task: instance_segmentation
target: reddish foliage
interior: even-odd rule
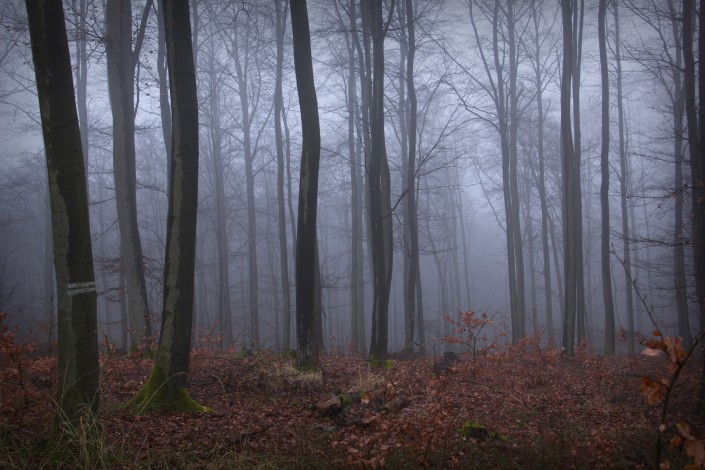
[[[237,358],[232,352],[194,351],[189,382],[190,396],[214,411],[203,414],[155,413],[137,417],[119,406],[134,395],[147,378],[153,363],[137,355],[102,355],[101,417],[106,442],[130,456],[131,464],[149,466],[155,459],[177,467],[188,462],[207,467],[229,453],[272,456],[297,462],[323,462],[330,466],[456,467],[472,461],[479,466],[491,454],[512,466],[612,467],[617,460],[630,466],[649,465],[650,442],[633,438],[656,426],[659,415],[639,398],[640,377],[653,374],[659,364],[652,357],[604,358],[579,349],[574,358],[567,359],[556,349],[543,349],[538,338],[528,338],[517,346],[502,348],[473,362],[463,355],[448,374],[434,375],[432,358],[394,362],[392,369],[370,368],[365,361],[353,356],[331,355],[323,357],[323,380],[292,380],[291,360],[267,353]],[[22,364],[20,373],[15,360],[4,355],[0,372],[2,424],[6,449],[45,439],[54,409],[51,398],[55,390],[56,364],[53,359],[20,352]],[[334,415],[318,412],[313,405],[340,393],[355,389],[360,382],[373,383],[362,399]],[[673,397],[673,408],[683,411],[697,383],[696,371],[686,371],[682,377],[683,392]],[[702,448],[687,437],[696,433],[684,427],[677,443],[694,456],[702,455]],[[488,429],[486,433],[466,432],[475,423]],[[19,373],[26,377],[22,387],[16,384]],[[396,400],[405,406],[390,408],[387,404]],[[703,428],[696,418],[691,416],[691,426]]]

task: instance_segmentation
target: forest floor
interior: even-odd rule
[[[55,410],[56,360],[24,348],[0,351],[0,467],[5,468],[425,468],[657,468],[656,447],[662,401],[650,406],[640,389],[645,375],[657,380],[669,376],[666,356],[602,357],[582,349],[568,359],[557,349],[539,347],[535,340],[473,359],[466,353],[448,367],[434,367],[440,358],[393,359],[381,367],[372,367],[361,358],[341,353],[322,356],[323,373],[296,372],[291,359],[265,352],[250,356],[200,349],[193,352],[188,388],[192,397],[212,411],[195,414],[156,412],[137,416],[123,407],[149,376],[153,362],[138,354],[101,354],[101,412],[75,429],[65,429],[61,439],[48,439]],[[690,461],[682,449],[670,449],[667,444],[674,435],[678,419],[688,419],[693,434],[705,432],[705,419],[693,414],[698,378],[695,360],[682,373],[670,398],[661,458],[668,458],[676,469]]]

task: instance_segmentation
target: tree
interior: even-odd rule
[[[693,49],[694,39],[694,24],[695,0],[683,0],[683,44],[684,70],[683,74],[684,82],[685,106],[688,129],[687,133],[691,168],[692,198],[692,225],[691,242],[693,247],[694,261],[695,295],[696,305],[698,309],[701,330],[705,328],[705,212],[703,208],[703,201],[705,197],[705,150],[703,132],[705,132],[705,108],[701,103],[699,111],[696,100],[696,80],[695,61]],[[705,358],[704,358],[699,395],[698,409],[705,410]],[[701,59],[699,64],[700,80],[698,88],[700,93],[705,92],[705,79],[702,75],[705,70],[705,65]],[[701,53],[704,49],[705,43],[704,35],[701,30],[699,41]],[[705,15],[701,5],[699,18],[702,24]]]
[[[144,37],[148,13],[151,8],[152,0],[148,0],[143,14],[134,52],[132,48],[132,9],[130,0],[108,0],[106,8],[106,44],[108,75],[108,84],[113,121],[113,161],[116,202],[120,235],[120,251],[126,282],[131,347],[136,348],[145,345],[145,340],[152,334],[139,228],[137,218],[136,173],[134,103],[135,70]]]
[[[282,91],[284,56],[284,38],[286,27],[286,9],[282,7],[282,0],[275,0],[276,42],[277,47],[276,56],[276,77],[274,101],[275,138],[277,162],[277,192],[279,247],[282,295],[283,327],[283,347],[285,351],[290,349],[291,327],[291,303],[288,258],[285,195],[284,179],[285,175],[285,161],[282,122],[284,112],[283,89]]]
[[[62,2],[58,0],[27,0],[26,5],[46,156],[52,224],[54,261],[58,299],[58,333],[59,345],[57,402],[60,408],[56,418],[76,422],[88,410],[97,412],[99,399],[98,382],[99,376],[96,310],[97,306],[88,209],[88,201],[84,162],[73,85],[70,58]]]
[[[208,115],[212,162],[212,172],[215,194],[215,231],[217,250],[218,278],[218,312],[221,331],[221,346],[226,348],[232,346],[233,338],[230,299],[230,279],[229,275],[230,259],[228,244],[226,212],[226,202],[224,186],[224,166],[222,153],[223,145],[223,132],[221,120],[221,98],[220,91],[221,85],[218,79],[219,74],[216,70],[216,61],[217,47],[215,41],[210,41],[206,46],[207,51],[209,110]]]
[[[518,62],[515,5],[514,1],[507,2],[506,6],[499,0],[495,0],[491,9],[487,6],[481,6],[480,10],[492,23],[492,62],[487,58],[483,49],[474,12],[474,2],[468,2],[471,23],[476,42],[489,85],[480,83],[490,97],[496,113],[496,122],[491,117],[483,116],[498,133],[500,144],[502,163],[502,183],[505,214],[508,276],[512,331],[512,340],[515,344],[525,333],[525,303],[524,266],[519,204],[517,139],[519,117],[517,84]],[[504,72],[507,64],[509,70]],[[475,80],[474,75],[468,74]]]
[[[405,0],[407,39],[407,53],[406,84],[409,103],[407,132],[408,136],[408,158],[406,180],[406,210],[409,238],[409,245],[408,249],[409,263],[408,275],[406,281],[406,299],[407,328],[405,340],[405,349],[412,349],[414,340],[414,324],[417,313],[416,299],[417,295],[416,288],[419,275],[419,240],[418,211],[416,193],[416,180],[417,114],[418,105],[414,80],[414,72],[416,44],[414,10],[412,0]],[[426,346],[420,340],[419,345],[422,352]],[[419,324],[418,328],[422,329],[424,324]]]
[[[541,233],[543,257],[543,267],[545,298],[545,305],[546,319],[549,341],[554,342],[554,336],[552,290],[549,243],[549,229],[548,225],[549,214],[548,199],[546,187],[545,142],[545,114],[543,96],[544,89],[547,84],[551,68],[548,61],[553,59],[546,53],[549,48],[543,48],[544,40],[540,37],[541,11],[543,2],[537,5],[537,0],[531,0],[531,15],[533,30],[533,52],[528,56],[534,70],[536,93],[537,121],[537,139],[538,175],[534,174],[539,196],[541,208]],[[529,158],[529,165],[533,168],[533,161]]]
[[[623,252],[626,292],[626,302],[628,330],[628,350],[630,354],[634,352],[635,341],[634,330],[634,298],[632,282],[632,271],[629,222],[627,202],[629,187],[629,179],[625,138],[625,122],[623,98],[621,57],[620,28],[618,2],[614,2],[613,9],[615,24],[615,48],[617,103],[618,119],[619,151],[620,173],[619,177],[622,224]]]
[[[315,330],[316,312],[316,279],[317,263],[316,228],[319,168],[320,156],[320,129],[317,99],[314,80],[307,6],[306,0],[291,0],[290,4],[296,80],[298,92],[302,127],[302,152],[300,176],[296,254],[296,311],[297,333],[297,365],[301,368],[318,367],[318,347]]]
[[[170,93],[172,106],[171,158],[168,211],[162,320],[156,362],[149,379],[128,405],[140,413],[146,409],[156,408],[183,411],[204,411],[205,409],[190,398],[186,390],[186,382],[189,366],[194,297],[194,275],[198,189],[198,166],[199,148],[197,91],[188,0],[163,1],[163,9]]]
[[[381,0],[374,1],[369,0],[364,2],[362,7],[363,29],[371,38],[372,44],[371,73],[368,72],[370,105],[367,109],[369,114],[370,146],[365,148],[365,166],[367,174],[369,197],[370,242],[372,247],[373,302],[371,338],[369,356],[372,361],[385,361],[387,356],[389,296],[391,285],[393,254],[391,194],[389,165],[387,159],[384,126],[384,40],[389,24],[383,25]]]
[[[601,147],[601,186],[600,191],[601,213],[601,259],[603,298],[605,311],[605,354],[610,355],[615,353],[615,317],[612,287],[612,280],[610,260],[610,219],[609,196],[609,78],[607,66],[606,29],[606,20],[607,0],[600,0],[598,12],[598,33],[601,79],[602,102]]]
[[[576,306],[577,338],[579,342],[586,338],[585,296],[583,240],[582,182],[581,171],[582,149],[580,101],[580,89],[582,54],[583,29],[584,17],[584,0],[575,0],[573,6],[572,72],[571,77],[572,85],[573,111],[573,170],[575,174],[572,186],[567,186],[573,193],[575,222],[573,236],[575,240],[576,286]]]
[[[577,277],[578,265],[576,243],[574,236],[576,224],[576,212],[575,191],[571,190],[576,185],[575,178],[577,174],[574,168],[573,143],[571,124],[571,80],[574,54],[572,28],[572,0],[561,0],[561,5],[563,32],[563,61],[561,83],[561,141],[563,188],[563,221],[564,243],[564,268],[565,288],[563,338],[563,344],[566,354],[572,355],[574,350],[577,298]]]

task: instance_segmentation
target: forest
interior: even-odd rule
[[[15,468],[705,468],[705,108],[698,99],[705,93],[704,8],[693,0],[3,0],[0,13],[0,467]]]

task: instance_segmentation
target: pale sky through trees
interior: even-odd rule
[[[505,2],[454,0],[414,0],[414,88],[418,100],[415,173],[422,325],[416,325],[414,349],[420,349],[418,330],[423,327],[425,347],[451,332],[444,316],[472,310],[487,313],[511,342],[512,308],[508,268],[509,244],[522,255],[525,307],[519,313],[527,335],[539,330],[548,342],[547,297],[551,300],[556,342],[563,326],[564,252],[560,131],[560,86],[563,51],[560,4],[554,0],[514,0],[512,28],[507,24]],[[272,2],[191,1],[200,127],[200,151],[193,345],[221,346],[222,324],[230,325],[234,347],[279,349],[296,341],[294,315],[284,315],[282,265],[288,268],[291,313],[295,305],[294,264],[298,188],[302,141],[288,1],[285,9],[281,116],[274,109],[278,26]],[[687,183],[676,188],[673,104],[679,100],[671,67],[680,54],[680,1],[672,1],[678,19],[672,23],[666,0],[645,0],[618,4],[626,180],[621,187],[614,5],[607,6],[606,20],[610,110],[610,243],[623,259],[625,213],[628,220],[632,278],[652,306],[660,327],[675,335],[679,330],[676,295],[686,296],[691,329],[698,330],[690,225],[691,201]],[[373,299],[372,243],[365,152],[377,147],[364,135],[367,92],[364,88],[365,54],[373,59],[372,40],[366,47],[358,1],[351,31],[350,0],[308,0],[313,64],[321,127],[321,152],[318,200],[317,243],[321,285],[321,334],[326,348],[348,350],[354,334],[351,324],[364,325],[364,348],[369,350]],[[4,0],[0,10],[0,309],[23,334],[46,341],[54,294],[49,267],[46,171],[24,1]],[[122,306],[126,274],[122,265],[113,173],[113,122],[108,87],[105,14],[101,2],[88,2],[81,21],[81,0],[63,1],[76,87],[80,38],[86,39],[87,115],[89,207],[98,302],[98,337],[125,348],[126,310]],[[132,1],[132,45],[144,20],[144,39],[135,68],[134,123],[137,218],[152,332],[159,332],[167,219],[167,157],[161,122],[157,16],[154,7],[145,12],[145,0]],[[582,235],[586,338],[595,351],[604,351],[603,281],[613,285],[618,352],[627,352],[627,278],[618,258],[610,255],[612,280],[602,278],[600,197],[601,93],[596,0],[586,0],[582,33],[580,96]],[[388,352],[400,351],[405,344],[405,293],[409,235],[406,214],[409,105],[406,71],[409,42],[404,1],[382,3],[384,27],[383,126],[388,163],[391,212],[393,254],[388,325]],[[353,273],[353,161],[359,165],[362,212],[360,233],[363,319],[351,322]],[[509,127],[515,126],[516,166],[507,176],[514,176],[518,205],[508,218],[499,125],[503,111]],[[674,223],[677,198],[683,199],[685,292],[674,286]],[[542,83],[543,152],[546,211],[542,212],[539,178],[537,66]],[[649,333],[654,327],[634,292],[634,333]],[[510,89],[510,34],[514,34],[516,64],[515,117]],[[275,120],[281,125],[284,165],[278,167]],[[691,177],[686,138],[682,154],[685,182]],[[220,315],[226,287],[230,322]],[[286,240],[288,264],[279,259],[280,240]],[[506,239],[519,226],[520,246]],[[551,290],[547,293],[544,272],[550,271]],[[505,102],[498,99],[501,79]],[[539,43],[538,65],[533,53]]]

